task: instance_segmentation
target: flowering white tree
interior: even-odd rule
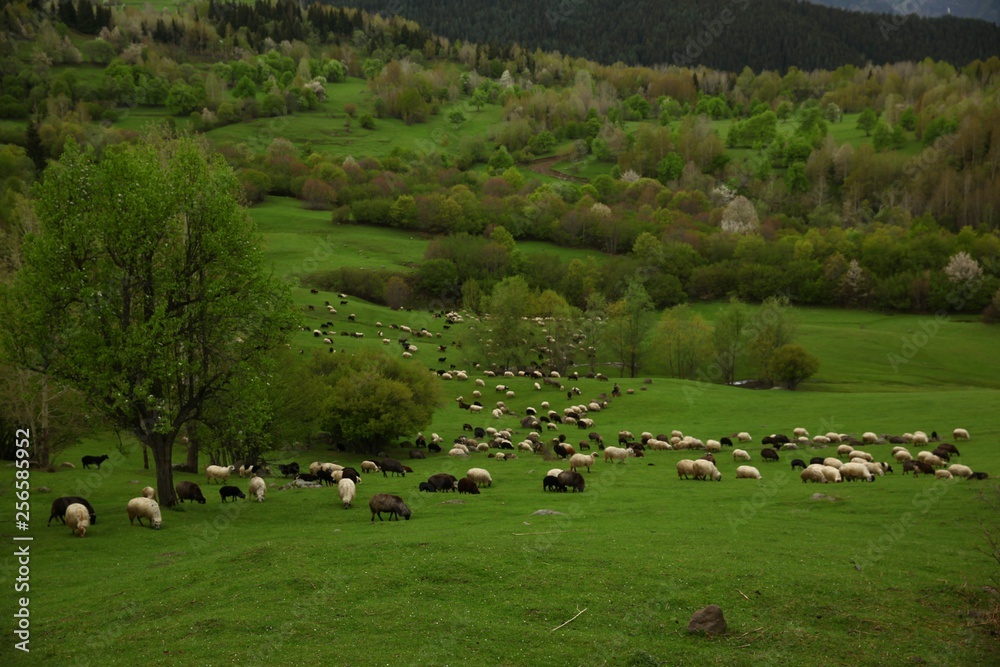
[[[600,202],[594,203],[591,208],[592,213],[600,217],[605,218],[610,218],[612,214],[611,208],[606,205]]]
[[[621,174],[620,179],[621,180],[628,183],[634,183],[640,179],[639,173],[632,169],[628,169]]]
[[[982,277],[983,273],[982,269],[977,261],[964,251],[960,251],[949,259],[948,263],[943,270],[949,280],[953,283],[967,283],[978,279]]]
[[[757,232],[759,228],[759,220],[754,206],[746,197],[739,195],[732,199],[724,210],[720,226],[723,232],[739,234],[751,234]]]
[[[501,87],[506,88],[510,88],[514,86],[514,81],[512,76],[509,70],[504,70],[500,78],[499,83]]]

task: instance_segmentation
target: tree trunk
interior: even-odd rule
[[[198,463],[199,443],[197,438],[188,438],[187,451],[186,466],[189,471],[194,473],[198,473]]]
[[[143,444],[142,450],[143,456],[143,468],[147,470],[149,469],[149,458],[148,453],[149,449],[147,445]]]
[[[173,436],[154,432],[150,437],[149,445],[153,452],[157,483],[157,496],[162,507],[174,507],[177,503],[172,475],[171,458],[173,442]]]

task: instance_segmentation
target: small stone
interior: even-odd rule
[[[717,605],[709,605],[704,608],[695,612],[692,616],[687,627],[688,632],[694,634],[707,634],[712,635],[725,633],[728,628],[721,608]]]
[[[444,501],[440,503],[438,504],[465,504],[465,500],[455,499],[453,500]]]
[[[51,489],[49,487],[43,486],[39,486],[41,487],[37,487],[33,490],[37,493],[50,493]]]
[[[75,469],[75,465],[69,461],[65,461],[60,464],[60,467],[68,469]]]
[[[547,509],[541,509],[532,513],[532,515],[563,515],[564,513],[558,511]]]
[[[809,498],[812,500],[824,500],[832,502],[836,502],[840,500],[840,498],[832,496],[827,495],[822,493],[815,493]]]

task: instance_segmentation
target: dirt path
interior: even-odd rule
[[[539,158],[529,163],[528,168],[539,173],[547,175],[565,181],[581,183],[588,183],[589,179],[570,175],[554,170],[553,165],[562,159],[556,156],[549,157]]]

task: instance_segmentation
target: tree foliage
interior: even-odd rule
[[[818,358],[811,354],[800,345],[792,344],[786,344],[776,350],[772,356],[769,363],[771,377],[776,381],[782,383],[790,390],[795,390],[801,382],[813,376],[819,369],[820,364]]]

